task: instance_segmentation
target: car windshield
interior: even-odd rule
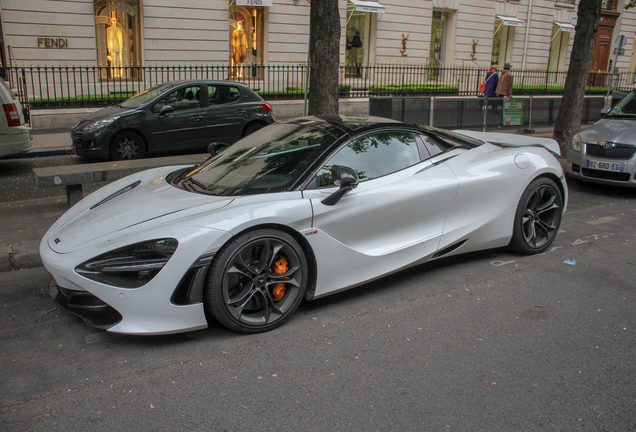
[[[184,189],[220,196],[236,196],[288,191],[300,177],[337,139],[341,132],[330,124],[320,121],[303,119],[302,121],[279,123],[268,126],[246,137],[187,173],[183,173],[174,180],[173,184]]]
[[[172,84],[161,84],[150,88],[128,99],[121,103],[120,106],[126,108],[136,108],[145,104],[154,99],[165,91],[175,86]]]
[[[619,101],[617,105],[608,113],[607,117],[625,117],[636,118],[636,92],[632,91]]]

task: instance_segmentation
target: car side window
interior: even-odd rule
[[[171,106],[176,111],[187,109],[197,108],[201,106],[201,85],[192,85],[194,86],[182,87],[170,93],[157,102],[153,107],[152,111],[155,113],[159,112],[163,106]]]
[[[217,105],[222,102],[220,102],[220,93],[219,88],[218,86],[208,85],[208,97],[209,105]]]
[[[331,165],[339,165],[349,167],[356,171],[361,182],[396,172],[420,162],[420,156],[417,146],[415,137],[413,133],[404,131],[388,131],[374,133],[354,140],[341,149],[322,167],[317,176],[317,187],[325,187],[332,186]]]

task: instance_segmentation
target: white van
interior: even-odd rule
[[[0,157],[27,152],[32,148],[29,130],[25,125],[21,104],[14,93],[10,89],[4,81],[0,78],[0,102],[3,106],[4,116],[0,110]]]

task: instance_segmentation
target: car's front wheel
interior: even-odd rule
[[[563,209],[563,201],[561,193],[555,182],[548,178],[542,177],[531,182],[522,195],[517,208],[510,247],[517,252],[529,255],[543,252],[550,246],[557,234],[560,226]]]
[[[121,160],[140,159],[144,157],[145,153],[145,143],[140,135],[131,131],[125,131],[117,134],[113,139],[110,149],[110,156],[112,160]]]
[[[223,247],[216,256],[209,270],[204,297],[205,310],[222,324],[232,330],[243,333],[256,333],[268,331],[281,325],[289,319],[300,303],[305,293],[308,279],[308,266],[306,256],[297,241],[290,235],[281,231],[269,229],[260,229],[239,235]]]

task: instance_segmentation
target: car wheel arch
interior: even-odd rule
[[[149,151],[148,139],[144,133],[141,130],[133,128],[122,128],[124,129],[117,130],[113,135],[109,144],[109,146],[113,144],[115,140],[115,139],[119,134],[127,132],[131,132],[136,134],[140,136],[142,138],[145,148],[147,154]]]
[[[549,173],[544,173],[536,177],[531,179],[528,183],[528,185],[534,181],[540,178],[547,178],[551,180],[556,184],[559,189],[559,191],[561,194],[563,200],[565,200],[566,195],[567,197],[567,192],[564,188],[563,182],[561,178],[559,178],[556,174],[548,172]]]
[[[251,121],[245,125],[242,131],[241,137],[244,137],[254,132],[259,129],[268,125],[268,123],[264,121],[258,120],[253,120]],[[250,131],[249,133],[247,132]]]
[[[227,244],[231,242],[235,238],[248,232],[266,229],[278,230],[291,236],[295,239],[304,251],[309,269],[309,277],[306,291],[304,296],[305,300],[310,301],[314,298],[316,288],[317,274],[317,261],[313,249],[305,237],[299,232],[285,225],[279,224],[272,223],[268,224],[262,224],[249,227],[235,234],[229,239],[218,249],[220,250]],[[212,261],[214,262],[215,258]]]

